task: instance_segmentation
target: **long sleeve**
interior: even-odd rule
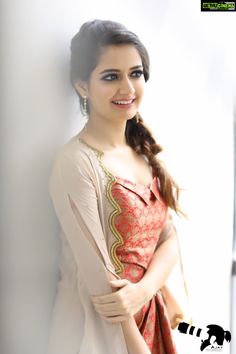
[[[50,178],[49,187],[49,192],[52,199],[55,211],[61,226],[67,238],[72,250],[79,272],[82,266],[83,270],[87,276],[87,284],[92,291],[96,292],[96,281],[90,281],[96,273],[105,274],[105,261],[103,256],[107,251],[104,235],[99,216],[96,191],[91,179],[86,171],[86,167],[82,160],[78,161],[74,160],[69,156],[65,155],[61,155],[55,160]],[[103,277],[105,287],[106,277]],[[80,162],[83,167],[80,167]]]
[[[120,324],[111,324],[101,318],[94,309],[90,297],[92,295],[103,295],[113,291],[108,281],[107,271],[113,271],[107,267],[106,262],[108,256],[106,243],[99,215],[97,196],[96,190],[91,177],[91,167],[85,157],[81,154],[60,153],[55,159],[53,165],[49,181],[49,191],[58,220],[65,236],[71,249],[76,266],[77,272],[77,295],[84,309],[85,317],[85,321],[82,340],[79,353],[104,354],[109,353],[110,348],[114,346],[114,354],[127,354],[127,348]]]

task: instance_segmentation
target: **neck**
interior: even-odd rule
[[[90,115],[88,121],[82,131],[86,135],[88,135],[96,140],[99,144],[103,145],[105,149],[115,148],[127,146],[126,137],[125,139],[126,120],[122,120],[116,122],[103,119],[94,118]]]

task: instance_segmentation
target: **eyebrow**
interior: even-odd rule
[[[104,70],[98,74],[102,74],[112,72],[118,72],[121,70],[115,69],[108,69]],[[143,68],[143,66],[141,65],[136,65],[138,66],[131,67],[130,70],[138,69],[139,68]]]

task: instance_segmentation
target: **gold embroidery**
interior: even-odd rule
[[[105,174],[109,179],[107,184],[106,185],[106,196],[111,204],[114,208],[114,209],[109,216],[108,223],[109,226],[116,239],[116,240],[112,245],[109,250],[110,256],[116,268],[115,269],[116,273],[119,274],[123,272],[124,268],[123,264],[120,261],[116,254],[116,251],[117,247],[124,244],[123,238],[117,230],[114,223],[115,215],[120,214],[121,210],[120,205],[117,203],[112,194],[112,187],[116,179],[113,175],[104,165],[101,159],[104,153],[104,152],[90,145],[86,142],[80,137],[78,137],[79,140],[90,148],[94,151],[98,159],[99,163]]]

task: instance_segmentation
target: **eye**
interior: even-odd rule
[[[104,76],[102,79],[102,80],[107,81],[111,81],[115,78],[117,78],[117,74],[111,74]]]
[[[136,77],[142,77],[140,76],[144,74],[145,73],[141,70],[137,70],[132,73],[133,74],[135,73],[136,74],[139,74],[134,76]],[[132,76],[133,76],[134,75],[132,75]]]
[[[114,73],[110,73],[112,74],[107,75],[102,78],[102,80],[107,81],[112,81],[116,79],[117,79],[118,75]],[[144,73],[142,70],[136,70],[132,72],[131,76],[137,78],[141,77]]]

